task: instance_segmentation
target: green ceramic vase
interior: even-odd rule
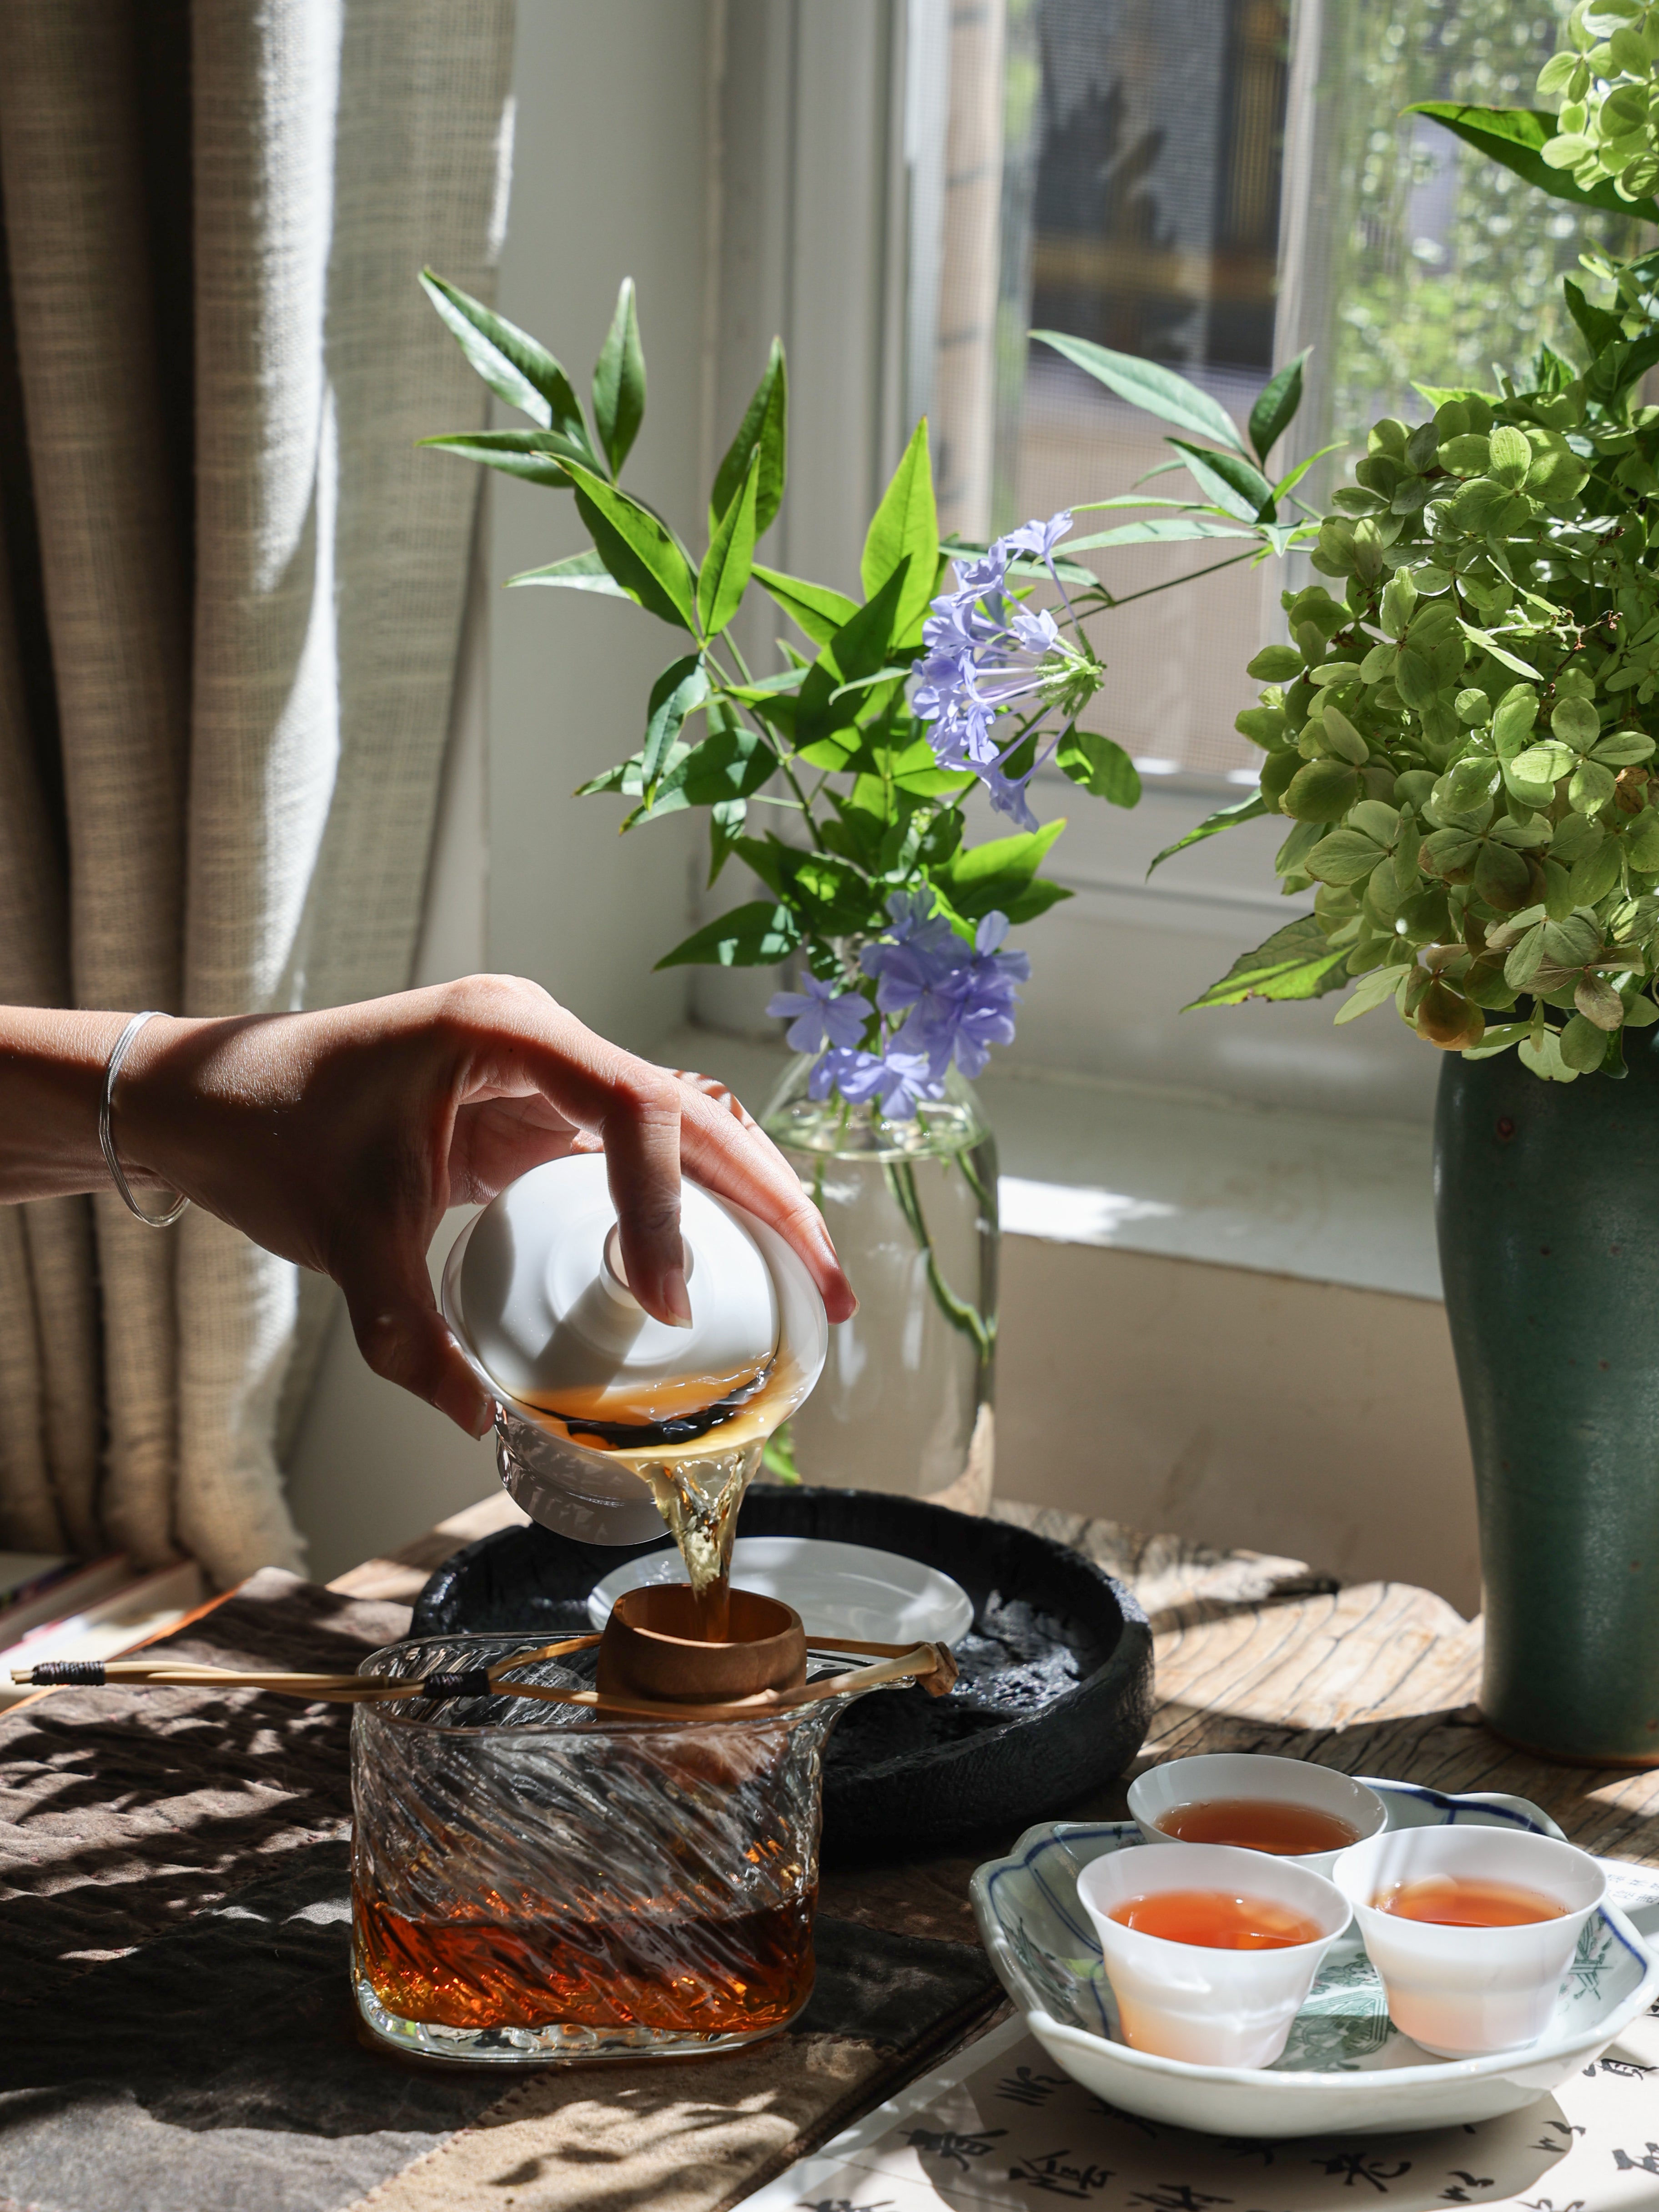
[[[1626,1032],[1628,1076],[1620,1082],[1594,1074],[1566,1085],[1536,1079],[1511,1052],[1474,1063],[1449,1055],[1441,1076],[1436,1123],[1437,1220],[1445,1296],[1474,1458],[1485,1590],[1484,1717],[1504,1738],[1553,1758],[1595,1765],[1659,1765],[1659,1030]]]

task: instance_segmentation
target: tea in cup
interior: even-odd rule
[[[1535,1833],[1481,1826],[1436,1826],[1395,1831],[1356,1845],[1340,1856],[1331,1878],[1352,1903],[1366,1951],[1384,1986],[1390,2016],[1398,2029],[1435,2056],[1460,2059],[1522,2047],[1544,2033],[1583,1928],[1605,1897],[1606,1876],[1592,1857],[1571,1845]]]
[[[1265,2068],[1280,2055],[1326,1953],[1352,1917],[1347,1899],[1322,1877],[1296,1863],[1242,1849],[1169,1843],[1111,1852],[1082,1869],[1077,1892],[1097,1931],[1126,2041],[1133,2050],[1194,2063],[1237,2068]]]
[[[1314,1872],[1328,1875],[1340,1852],[1383,1830],[1387,1810],[1377,1794],[1346,1774],[1307,1762],[1257,1754],[1206,1754],[1166,1762],[1138,1776],[1128,1792],[1128,1810],[1149,1844],[1176,1841],[1243,1848],[1289,1859]]]

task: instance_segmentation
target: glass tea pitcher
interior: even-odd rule
[[[804,1702],[717,1718],[501,1695],[358,1705],[352,1732],[354,1980],[360,2012],[375,2034],[404,2051],[453,2059],[530,2063],[717,2051],[749,2043],[783,2027],[805,2005],[812,1984],[823,1745],[842,1712],[884,1672],[839,1661],[808,1662]],[[473,1636],[410,1642],[372,1655],[362,1672],[403,1677],[464,1676],[542,1648],[526,1636]],[[597,1653],[541,1660],[523,1667],[514,1680],[540,1689],[593,1692]],[[839,1674],[847,1688],[813,1696]]]

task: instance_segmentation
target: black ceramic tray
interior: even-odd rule
[[[884,1692],[853,1705],[829,1740],[824,1759],[824,1853],[841,1859],[947,1845],[1058,1814],[1123,1771],[1144,1740],[1152,1701],[1152,1638],[1145,1613],[1128,1591],[1077,1553],[1020,1528],[911,1499],[853,1490],[753,1488],[739,1513],[739,1535],[793,1535],[867,1545],[914,1557],[952,1575],[974,1601],[974,1625],[956,1648],[961,1677],[948,1698],[931,1698],[919,1689]],[[585,1601],[595,1583],[624,1561],[659,1547],[585,1547],[534,1525],[500,1531],[463,1549],[433,1574],[416,1603],[411,1633],[583,1632],[589,1626]]]

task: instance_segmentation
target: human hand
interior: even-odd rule
[[[857,1306],[819,1215],[784,1158],[730,1094],[706,1079],[657,1067],[608,1043],[530,981],[486,975],[317,1012],[206,1020],[152,1019],[137,1037],[117,1085],[113,1133],[129,1178],[174,1188],[270,1250],[331,1277],[344,1292],[358,1345],[371,1368],[436,1406],[475,1436],[488,1431],[491,1409],[434,1306],[425,1255],[447,1207],[487,1201],[532,1167],[574,1151],[605,1152],[629,1282],[646,1310],[662,1321],[690,1317],[678,1217],[681,1169],[775,1226],[799,1252],[836,1322]]]

